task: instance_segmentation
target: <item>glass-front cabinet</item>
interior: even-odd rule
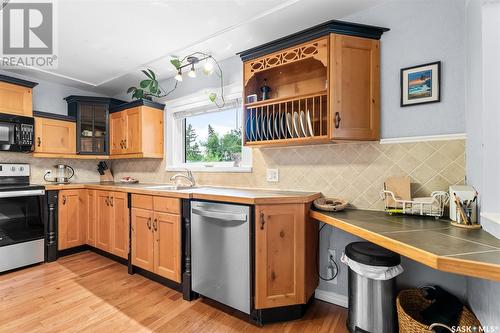
[[[79,96],[72,95],[65,98],[68,104],[68,116],[75,116],[77,125],[76,132],[76,144],[77,154],[105,155],[109,154],[109,124],[108,122],[109,108],[115,106],[125,103],[124,101],[108,98],[101,97]]]

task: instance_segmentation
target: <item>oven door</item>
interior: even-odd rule
[[[14,190],[12,191],[0,191],[0,248],[6,246],[35,240],[44,239],[44,235],[43,208],[44,190]]]

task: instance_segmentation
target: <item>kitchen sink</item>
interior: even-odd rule
[[[144,187],[145,189],[158,190],[167,190],[165,191],[172,190],[182,190],[195,188],[192,186],[186,186],[178,185],[168,184],[166,185],[157,185]]]

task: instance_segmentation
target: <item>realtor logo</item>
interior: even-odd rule
[[[2,3],[2,8],[1,12],[2,18],[2,56],[0,67],[22,66],[35,67],[49,67],[54,68],[56,57],[54,53],[54,7],[52,2],[32,2],[28,3],[7,1]]]

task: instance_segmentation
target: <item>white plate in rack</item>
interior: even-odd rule
[[[286,125],[290,138],[294,138],[295,137],[293,129],[293,125],[292,114],[288,113],[286,115]]]
[[[262,139],[262,138],[260,130],[260,116],[258,113],[255,118],[255,126],[254,130],[255,132],[255,137],[257,141],[263,140]]]
[[[307,122],[310,135],[313,136],[315,135],[314,132],[311,119],[309,110],[307,110]]]
[[[306,137],[310,136],[308,132],[308,130],[306,122],[306,117],[304,111],[300,111],[299,118],[300,128],[305,137]]]
[[[297,137],[302,137],[304,136],[301,130],[300,129],[299,120],[299,114],[295,111],[293,114],[293,127]]]

